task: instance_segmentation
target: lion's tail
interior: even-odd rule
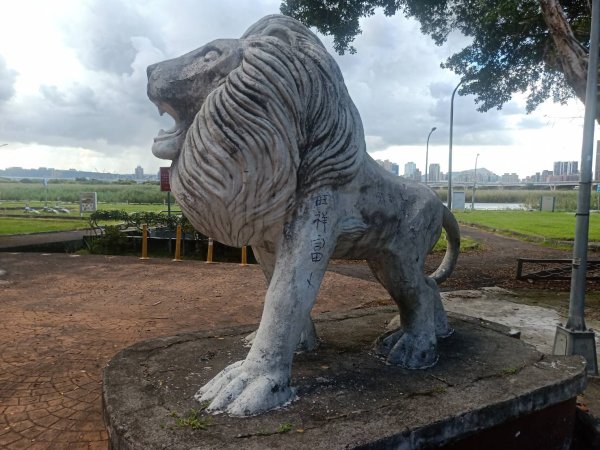
[[[459,255],[460,245],[460,232],[458,223],[454,216],[448,208],[444,206],[443,219],[443,227],[446,232],[447,247],[446,252],[441,264],[431,276],[438,284],[442,282],[448,278],[452,272],[456,264]]]

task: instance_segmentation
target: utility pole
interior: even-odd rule
[[[600,0],[593,0],[592,11],[586,92],[583,137],[582,141],[581,166],[573,253],[569,313],[566,326],[557,326],[555,337],[553,353],[557,355],[582,355],[586,358],[588,374],[598,375],[597,359],[594,332],[586,327],[584,316],[585,292],[587,269],[587,255],[592,176],[593,145],[597,98],[598,57],[600,28]]]

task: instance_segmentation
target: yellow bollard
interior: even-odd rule
[[[208,243],[208,250],[207,259],[206,263],[209,264],[213,263],[213,239],[211,238],[209,238]]]
[[[241,250],[241,266],[247,266],[247,246],[243,246]]]
[[[176,234],[175,255],[173,261],[181,261],[181,233],[182,235],[181,225],[177,225]]]
[[[142,255],[140,259],[149,259],[148,254],[148,233],[147,224],[143,224],[142,229]]]

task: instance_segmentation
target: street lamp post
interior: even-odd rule
[[[451,99],[450,120],[449,146],[449,153],[448,176],[448,199],[447,204],[450,211],[452,207],[452,157],[453,135],[453,126],[454,104],[454,98],[457,91],[463,80],[461,80],[454,89],[452,93]]]
[[[472,192],[472,196],[471,209],[473,212],[474,208],[475,197],[477,178],[477,164],[478,158],[480,155],[479,152],[476,156],[475,160],[474,175],[473,187]]]
[[[429,133],[427,138],[426,151],[425,171],[425,184],[428,184],[428,149],[430,137],[432,133],[436,130],[436,127],[432,127],[431,131]]]

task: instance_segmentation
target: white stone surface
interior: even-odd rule
[[[317,342],[310,314],[330,258],[365,258],[379,281],[387,288],[402,313],[402,328],[381,339],[377,350],[387,357],[388,362],[411,368],[425,368],[437,362],[437,338],[451,334],[436,283],[449,275],[457,260],[460,237],[456,220],[428,187],[387,173],[367,155],[361,118],[348,94],[338,66],[315,35],[297,21],[283,16],[267,16],[252,26],[240,39],[216,40],[184,56],[148,67],[148,96],[160,109],[175,118],[176,127],[157,136],[152,150],[156,156],[172,160],[170,185],[183,211],[198,230],[230,246],[251,245],[269,283],[262,319],[246,359],[228,366],[196,394],[199,401],[211,400],[209,410],[243,416],[254,415],[285,404],[295,395],[290,383],[293,356],[297,346],[313,349]],[[449,250],[440,268],[429,278],[423,271],[425,257],[439,237],[443,226],[449,237]]]

